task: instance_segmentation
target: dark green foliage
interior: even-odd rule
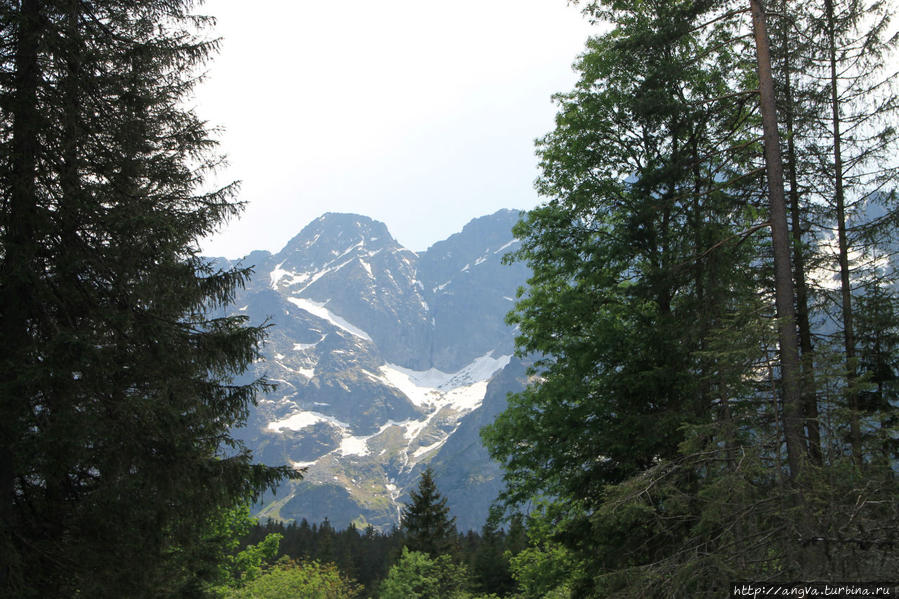
[[[718,596],[728,593],[725,580],[816,580],[839,572],[846,580],[885,575],[897,566],[889,547],[898,530],[895,465],[888,440],[895,435],[893,305],[885,286],[857,294],[858,361],[811,351],[810,325],[804,324],[804,391],[787,383],[783,355],[794,334],[784,307],[780,284],[775,312],[770,248],[752,235],[770,225],[758,168],[763,166],[755,65],[747,62],[745,5],[727,2],[592,2],[587,12],[615,21],[615,30],[591,41],[577,65],[581,78],[574,91],[560,95],[556,129],[538,144],[543,174],[537,186],[548,201],[530,212],[515,230],[523,245],[514,257],[532,266],[533,274],[508,321],[519,326],[518,353],[537,357],[530,388],[509,398],[509,407],[483,435],[490,451],[506,465],[507,502],[519,504],[551,496],[541,519],[544,531],[511,564],[526,596],[573,592],[575,596],[655,597]],[[809,194],[808,180],[822,189],[832,174],[826,167],[794,176],[791,192]],[[864,246],[884,283],[896,278],[882,245]],[[802,247],[803,227],[812,220],[808,212],[796,217],[796,255],[806,258],[815,248]],[[794,104],[797,132],[816,116],[817,105]],[[868,181],[893,186],[896,175],[877,169]],[[801,152],[791,153],[791,169],[809,167]],[[782,22],[781,43],[797,34],[792,24]],[[867,414],[844,400],[857,391]],[[859,368],[859,378],[850,379],[840,361]],[[836,322],[850,304],[834,302]],[[877,226],[857,226],[859,239]],[[820,328],[821,311],[807,320]],[[795,205],[807,212],[809,195]],[[823,97],[802,93],[792,100]],[[805,263],[818,268],[821,255]],[[856,269],[855,284],[867,279]],[[889,210],[877,224],[891,221]]]
[[[388,533],[382,533],[369,526],[361,533],[354,525],[337,532],[327,523],[310,525],[305,519],[299,524],[292,522],[288,525],[271,521],[255,525],[242,540],[243,545],[254,545],[271,535],[278,535],[282,537],[278,554],[302,562],[315,561],[324,563],[329,561],[334,563],[340,571],[356,580],[367,589],[376,588],[377,582],[385,577],[391,566],[400,554],[405,538],[397,528]]]
[[[235,384],[233,380],[256,358],[265,331],[239,317],[215,318],[208,315],[228,302],[249,272],[212,270],[198,255],[197,241],[240,209],[232,200],[235,186],[207,190],[203,179],[220,162],[203,122],[183,106],[199,68],[217,45],[195,33],[208,21],[191,15],[192,1],[25,1],[0,7],[0,322],[4,343],[0,393],[0,595],[20,597],[201,596],[215,573],[219,548],[197,542],[217,515],[281,479],[288,470],[251,465],[249,453],[231,438],[229,429],[245,419],[254,396],[266,383]]]
[[[859,391],[858,406],[866,425],[863,431],[863,441],[871,461],[888,467],[896,464],[899,459],[899,411],[897,407],[899,403],[899,298],[879,281],[873,281],[864,287],[864,293],[859,295],[855,303],[858,351],[858,369],[861,382]]]
[[[411,502],[404,507],[401,516],[401,528],[405,535],[405,545],[410,551],[421,552],[434,557],[456,553],[458,545],[458,533],[455,526],[455,518],[451,517],[446,498],[441,496],[434,482],[432,469],[428,467],[422,472],[417,490],[410,491]]]
[[[254,525],[241,541],[242,546],[256,546],[272,535],[282,537],[278,554],[302,562],[314,561],[326,562],[326,555],[336,555],[333,561],[341,573],[349,575],[363,585],[369,597],[400,557],[406,536],[401,528],[382,533],[369,526],[361,533],[354,525],[336,532],[330,525],[309,524],[305,519],[299,523],[284,524],[271,521]],[[510,519],[507,529],[498,527],[498,518],[491,519],[480,534],[472,530],[461,537],[456,558],[459,563],[466,564],[469,578],[465,586],[479,593],[505,595],[512,594],[518,586],[511,576],[509,561],[529,545],[523,516],[515,515]]]
[[[517,586],[512,576],[509,565],[509,555],[518,553],[526,546],[526,538],[522,540],[523,532],[522,516],[518,514],[513,518],[508,535],[499,525],[498,513],[494,511],[483,528],[479,539],[472,543],[466,543],[465,547],[471,557],[469,567],[474,583],[473,588],[479,592],[503,595],[511,594]],[[471,547],[477,547],[472,552]]]
[[[538,144],[544,173],[537,186],[550,200],[528,214],[515,230],[523,245],[515,257],[529,263],[534,273],[509,322],[520,326],[519,352],[541,356],[534,368],[538,383],[510,398],[509,408],[483,435],[489,448],[506,466],[509,500],[524,501],[544,493],[566,503],[568,545],[595,557],[597,540],[585,519],[602,504],[606,486],[624,480],[662,460],[676,456],[687,425],[702,426],[729,408],[722,400],[740,380],[728,374],[744,346],[758,346],[766,332],[757,326],[759,273],[753,262],[760,212],[753,207],[757,189],[745,149],[754,143],[749,109],[739,97],[716,104],[701,98],[728,95],[742,78],[738,59],[717,44],[719,34],[687,34],[696,15],[694,3],[672,2],[627,12],[618,30],[589,42],[588,50],[576,65],[582,76],[574,91],[557,98],[561,106],[556,129]],[[733,353],[722,357],[707,350],[724,328],[733,329]]]

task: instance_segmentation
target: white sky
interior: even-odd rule
[[[562,0],[210,0],[199,10],[218,19],[216,34],[224,38],[221,53],[210,62],[207,81],[197,90],[196,107],[200,116],[224,130],[217,136],[231,163],[222,180],[242,180],[240,199],[248,203],[245,213],[202,244],[203,254],[238,258],[255,249],[278,250],[306,224],[326,211],[360,213],[385,222],[398,242],[417,252],[457,231],[470,219],[504,208],[528,209],[538,202],[532,185],[537,173],[533,140],[552,130],[555,111],[550,94],[570,89],[576,80],[570,66],[583,48],[587,36],[595,31],[575,7]]]

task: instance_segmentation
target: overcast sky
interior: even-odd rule
[[[223,178],[242,180],[240,199],[248,203],[245,213],[202,244],[204,254],[237,258],[255,249],[278,250],[306,224],[326,211],[360,213],[385,222],[398,242],[417,252],[457,231],[470,219],[504,208],[528,209],[538,202],[532,185],[537,174],[533,140],[552,129],[555,110],[550,94],[570,89],[576,78],[570,67],[594,28],[564,0],[276,0],[209,0],[201,10],[218,18],[216,33],[224,38],[221,52],[209,66],[208,79],[198,90],[196,105],[199,115],[224,129],[218,136],[231,163]]]

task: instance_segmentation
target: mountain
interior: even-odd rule
[[[521,264],[502,265],[502,256],[518,247],[510,231],[520,215],[507,209],[472,221],[460,232],[418,254],[400,246],[383,224],[360,215],[328,213],[311,222],[276,255],[257,250],[238,263],[253,266],[255,275],[235,298],[234,309],[256,323],[268,321],[271,325],[262,358],[246,376],[265,376],[279,387],[260,399],[244,427],[234,433],[252,449],[258,461],[306,468],[303,480],[286,483],[261,499],[256,510],[262,518],[325,520],[340,528],[352,522],[384,528],[397,524],[402,503],[426,464],[434,466],[436,480],[461,528],[478,528],[484,523],[489,506],[500,489],[500,471],[481,445],[478,430],[504,408],[507,392],[520,390],[526,382],[525,367],[513,357],[514,331],[503,321],[529,271]],[[232,266],[228,260],[217,259],[219,266]]]

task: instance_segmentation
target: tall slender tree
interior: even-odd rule
[[[821,7],[806,16],[810,38],[816,41],[808,49],[804,64],[811,77],[820,80],[819,118],[809,148],[817,167],[812,183],[823,207],[821,225],[830,237],[835,237],[835,254],[832,258],[840,282],[835,306],[842,340],[840,351],[844,357],[844,393],[849,413],[849,450],[858,466],[865,460],[859,395],[862,391],[857,353],[855,296],[862,292],[862,264],[852,262],[862,255],[882,254],[883,236],[872,231],[885,224],[867,216],[885,208],[877,205],[895,189],[895,155],[899,141],[895,120],[899,110],[899,98],[894,83],[896,72],[887,68],[887,57],[894,56],[897,39],[888,35],[892,15],[884,3],[859,0],[826,0]]]
[[[783,395],[784,430],[791,478],[798,477],[803,456],[801,378],[794,302],[795,298],[790,250],[789,228],[787,223],[783,172],[769,38],[767,24],[767,18],[760,0],[749,0],[755,40],[760,102],[763,128],[768,191],[769,213],[773,251],[775,298],[778,320],[778,339]]]
[[[778,111],[782,116],[784,135],[784,156],[785,174],[788,190],[793,267],[796,301],[796,315],[800,353],[802,362],[802,414],[810,460],[817,464],[821,464],[822,452],[812,327],[809,270],[817,265],[810,247],[810,218],[808,213],[810,201],[808,190],[800,186],[800,169],[802,165],[801,139],[810,126],[809,122],[813,117],[815,111],[802,101],[809,94],[801,85],[802,44],[796,43],[795,27],[799,18],[799,8],[788,0],[783,0],[772,7],[778,15],[771,24],[773,47],[776,55],[774,76],[778,99]]]

